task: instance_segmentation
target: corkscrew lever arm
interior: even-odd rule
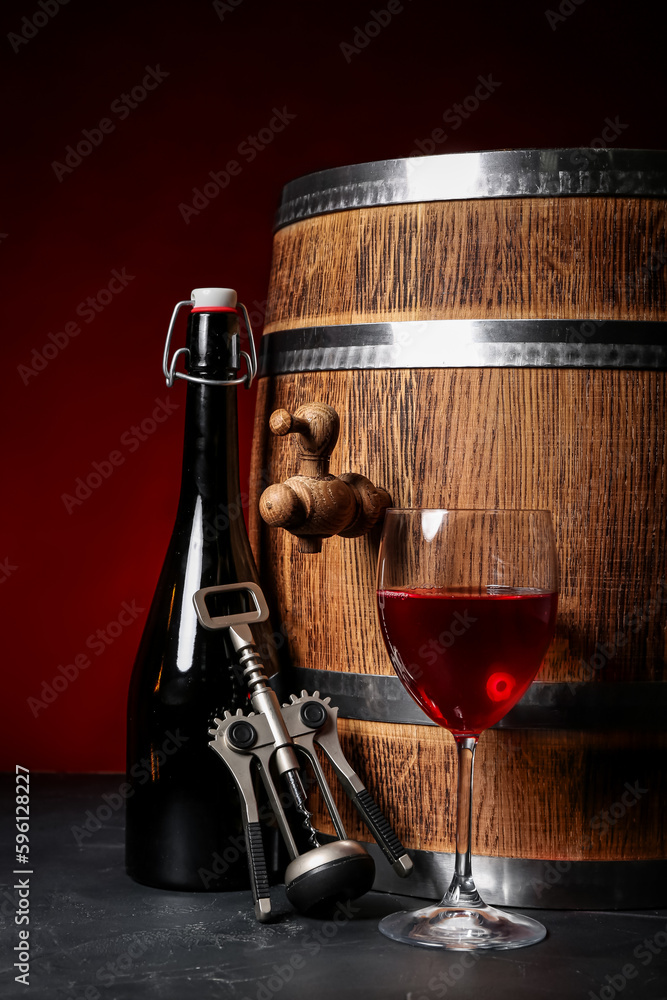
[[[252,757],[239,755],[224,740],[215,740],[210,745],[226,763],[238,789],[242,807],[242,817],[255,915],[258,921],[267,922],[271,916],[271,902],[267,867],[263,849],[262,834],[251,771]],[[210,735],[215,736],[222,725],[222,720],[215,718],[218,729],[209,729]]]
[[[318,691],[309,696],[304,691],[300,699],[293,699],[293,704],[283,708],[283,714],[296,746],[306,753],[321,786],[326,787],[326,781],[314,745],[318,745],[330,762],[346,793],[352,801],[365,824],[399,877],[407,877],[413,871],[413,863],[397,836],[359,777],[346,760],[339,742],[337,727],[337,708],[329,704],[329,699],[320,699]]]

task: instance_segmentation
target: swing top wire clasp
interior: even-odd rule
[[[189,349],[185,347],[177,349],[169,362],[169,356],[172,336],[178,314],[181,309],[187,307],[191,309],[195,306],[195,299],[191,298],[177,303],[172,314],[166,338],[163,354],[162,370],[166,380],[167,387],[172,387],[176,379],[216,386],[231,386],[244,384],[246,388],[250,388],[258,370],[256,350],[251,325],[246,307],[241,303],[228,311],[242,314],[248,337],[250,354],[241,350],[241,355],[246,361],[247,370],[245,374],[235,379],[227,380],[216,380],[190,375],[184,372],[176,371],[176,363],[180,355],[189,355]]]

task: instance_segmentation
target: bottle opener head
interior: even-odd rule
[[[268,619],[269,611],[261,588],[253,582],[243,582],[209,587],[200,589],[193,596],[193,600],[199,622],[206,630],[216,630],[241,625],[264,621]],[[249,594],[254,605],[254,610],[222,616],[211,616],[206,601],[211,596],[233,592],[244,592]]]

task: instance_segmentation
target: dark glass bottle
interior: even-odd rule
[[[138,882],[161,888],[194,891],[215,891],[244,888],[248,885],[238,795],[229,774],[209,747],[208,731],[214,717],[248,705],[247,693],[227,631],[206,632],[197,621],[192,595],[201,587],[258,579],[244,523],[239,481],[236,386],[224,387],[188,381],[181,490],[174,529],[139,648],[131,680],[128,705],[127,770],[131,791],[127,796],[126,862],[128,874]],[[188,319],[186,372],[198,378],[227,381],[238,377],[240,354],[238,317],[234,309],[193,310]]]

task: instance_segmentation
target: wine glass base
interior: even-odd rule
[[[397,942],[418,946],[458,951],[491,950],[504,950],[525,947],[543,940],[546,935],[546,928],[536,920],[517,913],[510,913],[482,903],[478,906],[452,905],[439,905],[426,907],[412,911],[403,911],[391,914],[380,921],[379,929],[383,935]]]

